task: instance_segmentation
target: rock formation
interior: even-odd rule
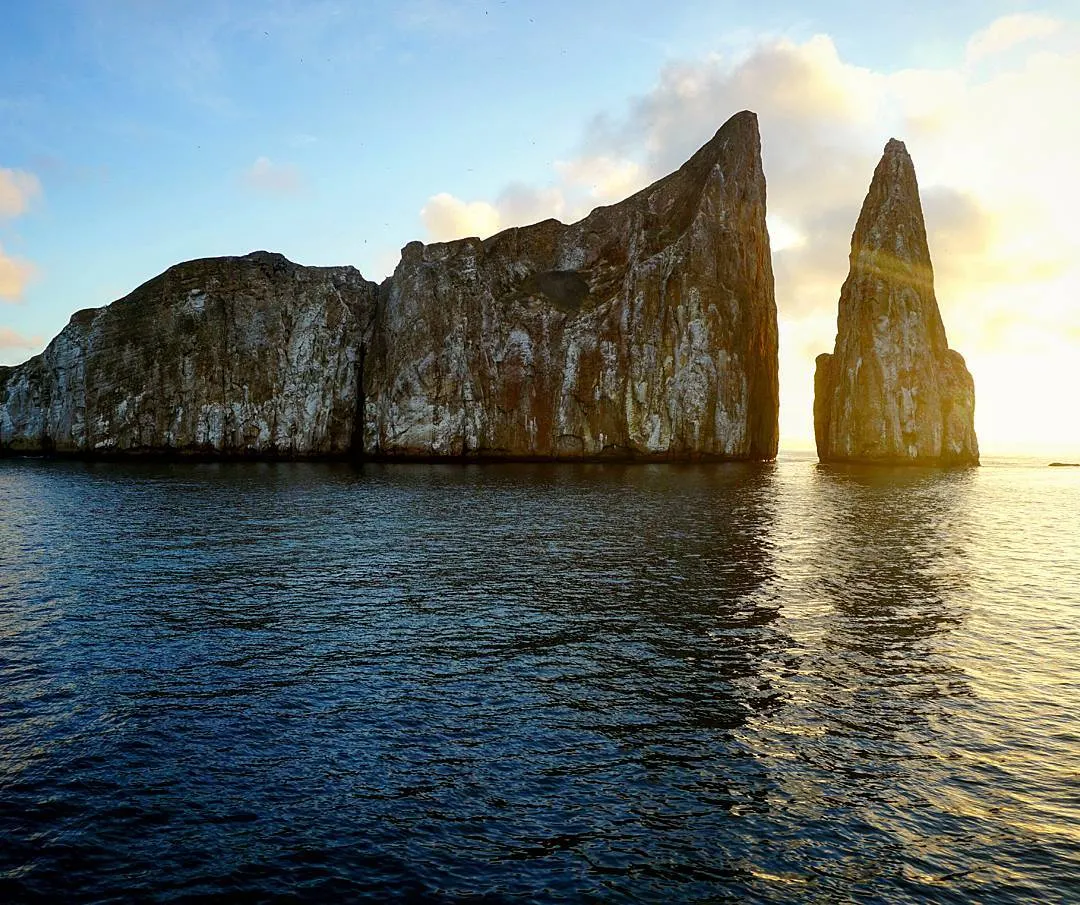
[[[9,451],[52,451],[97,454],[121,452],[238,452],[284,456],[345,454],[353,444],[361,333],[373,312],[378,289],[351,267],[305,269],[276,254],[257,252],[246,256],[198,260],[176,265],[108,307],[79,311],[42,354],[16,368],[0,368],[0,446]]]
[[[960,354],[949,349],[933,286],[933,273],[914,167],[903,143],[892,139],[878,165],[852,238],[849,274],[841,290],[835,352],[819,355],[816,361],[814,415],[817,450],[821,461],[858,461],[947,465],[978,464],[978,446],[974,428],[974,383]]]
[[[615,206],[600,208],[570,227],[553,220],[501,233],[489,239],[407,246],[381,304],[375,332],[381,343],[367,370],[366,448],[387,454],[454,455],[473,453],[549,456],[637,455],[771,458],[776,452],[778,399],[776,315],[756,117],[745,112],[733,118],[678,171]]]
[[[64,451],[83,454],[158,451],[297,456],[355,453],[383,457],[618,457],[771,459],[776,453],[778,426],[777,326],[757,119],[748,111],[734,116],[682,168],[619,204],[598,209],[573,226],[550,220],[480,239],[406,246],[396,272],[378,287],[351,268],[303,268],[266,252],[180,264],[107,308],[79,313],[43,353],[15,369],[0,368],[0,449]]]

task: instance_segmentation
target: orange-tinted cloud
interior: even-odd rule
[[[9,328],[0,326],[0,354],[8,350],[39,350],[43,344],[43,339],[39,336],[27,336]]]
[[[16,169],[0,168],[0,217],[17,217],[26,212],[35,198],[41,194],[41,187],[38,178],[32,173]]]
[[[14,257],[8,256],[0,245],[0,301],[13,302],[19,302],[27,285],[36,275],[36,269],[30,262]]]

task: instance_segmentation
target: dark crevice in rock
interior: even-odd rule
[[[364,439],[364,426],[366,422],[366,397],[365,378],[366,344],[362,342],[357,351],[355,369],[356,393],[351,449],[354,458],[361,459],[365,456]]]
[[[590,293],[589,284],[577,271],[565,270],[553,270],[535,274],[527,278],[522,285],[522,290],[531,295],[540,295],[561,311],[572,314],[580,310]]]

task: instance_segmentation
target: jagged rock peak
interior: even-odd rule
[[[886,276],[933,293],[933,274],[916,174],[913,162],[903,142],[893,138],[886,144],[882,158],[878,164],[852,238],[852,259],[858,257],[868,252],[877,252],[874,264],[884,269]]]
[[[864,461],[939,464],[977,464],[978,446],[974,428],[974,384],[961,355],[949,349],[934,290],[933,271],[914,166],[903,142],[891,138],[876,169],[852,237],[849,273],[841,291],[834,353],[820,355],[816,361],[814,417],[818,454],[821,461]]]
[[[775,456],[777,437],[776,315],[757,122],[752,112],[735,115],[679,169],[619,203],[599,208],[571,226],[552,220],[505,230],[483,241],[473,237],[434,245],[408,244],[380,302],[374,347],[366,358],[365,452],[385,456],[465,456],[719,458],[766,459]]]

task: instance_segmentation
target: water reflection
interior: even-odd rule
[[[964,622],[970,611],[965,533],[970,485],[967,475],[926,470],[815,466],[800,518],[811,540],[791,594],[798,602],[787,615],[799,647],[780,682],[787,706],[768,723],[757,723],[748,742],[775,761],[776,750],[788,750],[801,764],[799,771],[776,770],[771,806],[809,829],[810,840],[796,850],[782,845],[769,853],[776,869],[801,876],[807,869],[827,871],[834,892],[913,877],[911,864],[919,863],[922,879],[948,874],[953,841],[935,843],[910,830],[901,813],[926,801],[927,790],[948,774],[949,752],[939,738],[955,712],[953,702],[971,695],[968,679],[952,655],[950,637]]]
[[[757,593],[770,576],[770,473],[760,468],[547,466],[537,465],[418,470],[369,465],[366,480],[391,486],[396,496],[408,499],[416,481],[438,489],[439,508],[421,507],[402,515],[422,558],[407,557],[394,584],[395,601],[442,628],[444,618],[468,632],[468,644],[447,624],[447,648],[423,651],[441,662],[455,662],[463,649],[475,651],[475,670],[490,672],[508,663],[530,675],[556,677],[560,686],[544,688],[602,716],[601,731],[634,739],[648,729],[678,722],[716,728],[741,724],[748,708],[732,686],[754,676],[778,610]]]
[[[852,466],[817,466],[814,485],[819,499],[815,531],[820,540],[812,580],[842,618],[832,622],[835,643],[873,658],[870,662],[880,665],[902,647],[932,653],[934,636],[959,626],[967,612],[969,576],[966,552],[968,499],[971,473],[909,468],[875,468]]]
[[[7,764],[0,806],[0,896],[47,899],[76,886],[90,899],[148,898],[163,891],[181,897],[241,890],[265,899],[289,887],[312,899],[437,895],[450,900],[822,900],[932,898],[942,891],[992,901],[983,865],[1006,863],[1038,892],[1024,859],[1047,868],[1068,854],[1068,752],[1076,749],[1064,718],[1075,646],[1046,644],[1047,631],[999,643],[1001,622],[972,631],[987,607],[1015,622],[1017,591],[994,597],[998,499],[971,474],[820,468],[806,461],[768,466],[187,466],[0,463],[0,487],[20,487],[0,535],[17,546],[0,578],[0,763]],[[985,696],[1017,692],[1021,643],[1059,683],[1052,706],[1027,697],[1022,712]],[[1048,843],[996,815],[1003,781],[1014,786],[1006,807],[1038,795],[1059,828]],[[1003,726],[1040,714],[1015,745],[1033,753],[1050,726],[1058,770],[997,755]],[[1027,569],[1023,587],[1058,595],[1075,558]],[[1013,562],[1035,557],[1024,534],[1010,539]],[[995,656],[1010,669],[977,675]]]

